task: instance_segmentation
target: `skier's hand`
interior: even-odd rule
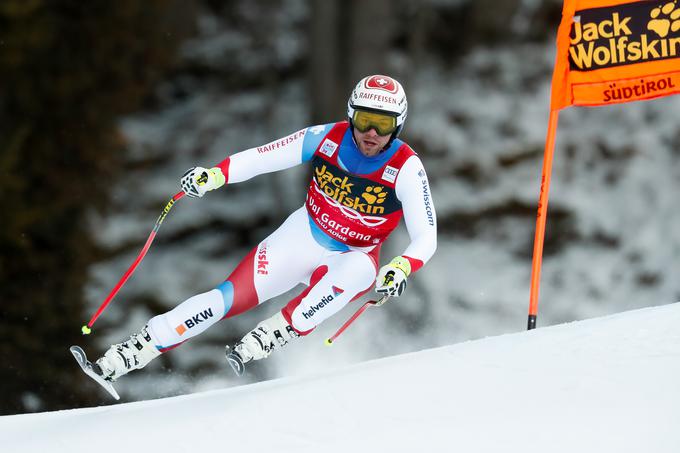
[[[208,169],[201,167],[192,167],[184,173],[181,179],[181,186],[188,197],[201,197],[207,192],[218,188],[225,184],[226,179],[219,167]]]
[[[404,292],[406,285],[406,281],[411,271],[411,266],[409,261],[405,257],[397,256],[390,263],[382,267],[379,271],[376,280],[376,286],[375,291],[382,294],[386,294],[393,297],[398,297]]]

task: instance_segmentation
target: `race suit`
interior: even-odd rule
[[[426,173],[420,159],[406,143],[396,138],[387,149],[374,157],[366,157],[358,149],[347,121],[306,128],[271,143],[234,154],[218,164],[226,178],[226,184],[238,183],[259,175],[289,168],[310,161],[313,172],[304,206],[293,212],[278,229],[256,246],[240,263],[224,282],[212,290],[189,298],[174,309],[150,320],[149,327],[159,350],[166,351],[199,334],[221,319],[238,315],[303,283],[308,287],[282,309],[283,316],[300,335],[307,334],[323,321],[371,289],[376,278],[381,244],[396,227],[403,216],[411,242],[402,255],[410,261],[412,272],[418,271],[430,258],[436,249],[436,216]]]

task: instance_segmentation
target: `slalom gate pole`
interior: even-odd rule
[[[557,128],[559,110],[551,110],[550,114],[544,154],[544,158],[540,191],[535,235],[533,252],[530,297],[527,330],[531,330],[536,328],[540,279],[545,231],[547,217],[548,197],[550,184],[556,132]]]
[[[185,195],[185,191],[180,191],[171,198],[164,208],[156,222],[155,225],[142,249],[132,264],[123,275],[87,324],[82,326],[81,330],[84,336],[91,333],[91,329],[94,323],[133,273],[148,251],[162,223],[175,203]]]
[[[389,299],[390,295],[384,295],[378,300],[370,300],[366,302],[346,321],[334,335],[325,340],[325,344],[330,346],[338,336],[339,337],[367,308],[371,306],[375,306],[377,307],[382,305]]]

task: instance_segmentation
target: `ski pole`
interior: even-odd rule
[[[335,339],[341,335],[368,307],[373,306],[378,307],[382,305],[389,299],[390,295],[384,295],[378,300],[370,300],[364,303],[340,328],[334,335],[325,340],[326,345],[332,345]]]
[[[185,191],[180,191],[171,198],[164,208],[156,222],[154,227],[140,253],[115,286],[95,313],[87,324],[82,326],[81,330],[83,335],[87,335],[91,333],[91,329],[94,323],[132,274],[145,256],[153,241],[157,232],[168,213],[175,203],[185,195]]]

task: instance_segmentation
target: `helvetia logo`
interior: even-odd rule
[[[680,57],[680,11],[675,2],[638,2],[603,8],[596,8],[579,11],[575,15],[570,37],[569,57],[572,70],[587,71],[604,68]]]
[[[311,305],[307,311],[302,312],[304,318],[309,319],[314,316],[314,314],[321,310],[324,307],[334,300],[334,295],[328,295],[323,297],[322,297],[320,302],[315,305]]]

